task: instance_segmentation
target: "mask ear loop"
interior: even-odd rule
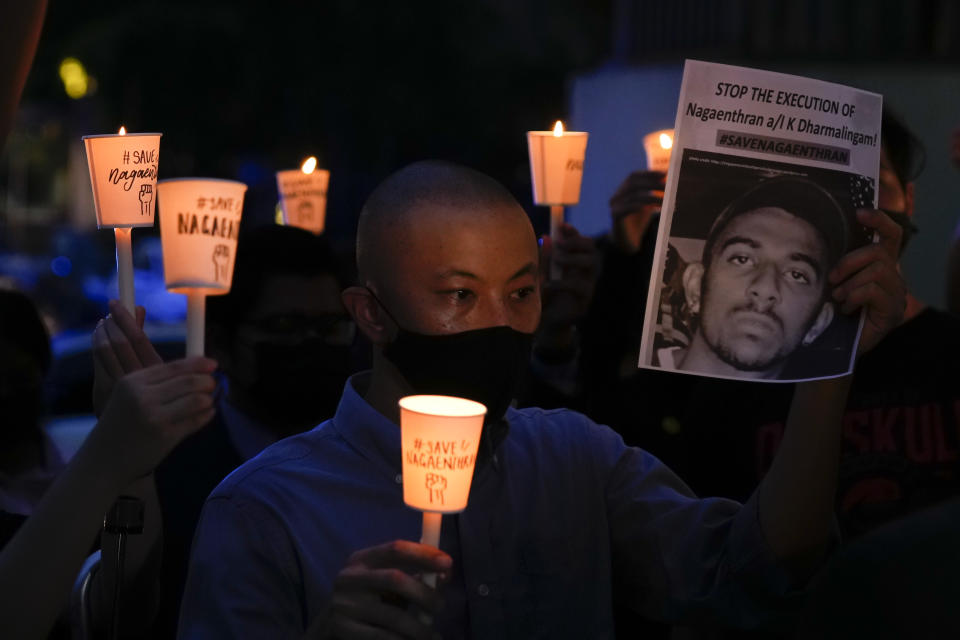
[[[367,285],[363,285],[363,286],[377,303],[379,306],[394,323],[398,328],[402,328],[400,324],[386,306],[382,302],[373,290]]]

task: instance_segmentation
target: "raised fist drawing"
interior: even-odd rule
[[[153,197],[153,185],[149,184],[142,184],[138,195],[141,206],[141,214],[144,216],[150,216],[150,207]]]
[[[214,248],[212,259],[215,267],[215,280],[227,284],[229,283],[228,276],[230,252],[229,246],[224,244],[217,244]]]
[[[314,205],[308,200],[304,200],[297,206],[297,212],[298,220],[302,223],[312,223],[314,216]]]
[[[428,473],[426,476],[426,487],[429,492],[429,499],[431,504],[437,503],[443,506],[444,502],[444,491],[447,486],[447,479],[443,476],[438,474]]]

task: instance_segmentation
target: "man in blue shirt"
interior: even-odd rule
[[[450,638],[606,637],[612,635],[612,602],[615,597],[654,618],[755,627],[774,624],[783,605],[821,561],[831,541],[840,416],[847,388],[846,378],[798,386],[780,453],[765,481],[745,506],[723,499],[698,499],[672,472],[643,450],[627,447],[615,433],[572,411],[508,410],[540,319],[539,260],[535,237],[525,212],[499,183],[468,168],[427,161],[398,171],[374,191],[360,216],[357,258],[361,285],[344,291],[344,304],[374,347],[373,371],[350,379],[334,418],[305,433],[281,441],[232,473],[208,498],[196,535],[178,632],[182,638],[433,637],[436,632]],[[419,544],[421,514],[403,505],[397,400],[411,393],[445,393],[482,401],[488,408],[469,504],[463,513],[444,517],[439,549]],[[834,298],[848,310],[868,308],[861,349],[869,349],[901,318],[905,290],[895,267],[900,229],[880,212],[861,212],[860,221],[880,232],[881,243],[847,255],[830,275]],[[417,578],[425,572],[440,572],[442,584],[434,591]]]

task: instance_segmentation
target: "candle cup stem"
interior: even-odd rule
[[[564,221],[564,205],[550,205],[550,229],[551,253],[550,280],[559,280],[562,276],[562,272],[561,268],[553,258],[557,249],[557,244],[561,237],[560,230]]]
[[[132,228],[114,228],[115,236],[119,297],[120,301],[129,313],[135,317],[135,300],[132,249]]]
[[[423,520],[422,533],[420,543],[439,548],[439,543],[442,518],[442,514],[431,512],[423,512]],[[422,575],[422,581],[430,588],[436,588],[437,580],[437,573],[427,573]],[[433,621],[431,616],[428,613],[420,612],[419,617],[424,624],[431,625]]]
[[[188,357],[193,356],[204,356],[205,313],[205,294],[199,291],[191,291],[187,293],[187,333],[186,354]]]

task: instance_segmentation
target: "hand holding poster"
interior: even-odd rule
[[[856,221],[855,209],[875,206],[880,153],[881,95],[796,76],[687,60],[681,89],[672,154],[644,323],[639,365],[714,377],[782,381],[832,377],[851,372],[861,325],[860,315],[843,315],[832,301],[827,275],[843,255],[872,241],[872,233]]]

